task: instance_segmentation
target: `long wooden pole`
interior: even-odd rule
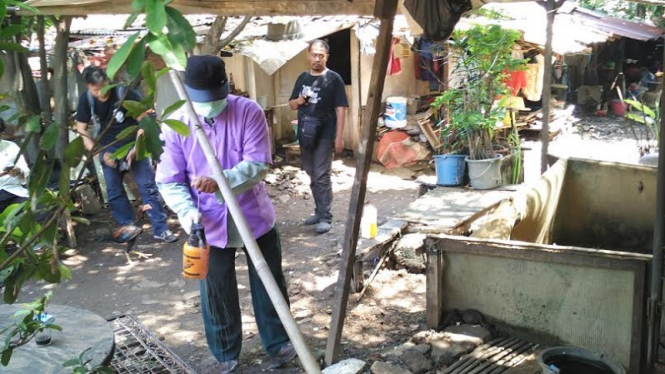
[[[554,0],[547,0],[546,11],[547,23],[546,28],[545,61],[543,81],[542,106],[543,120],[543,124],[541,132],[541,174],[547,170],[548,166],[549,133],[550,113],[551,88],[552,72],[552,57],[553,53],[552,48],[553,28],[556,6]]]
[[[208,163],[213,172],[212,176],[220,190],[247,250],[248,254],[252,261],[260,278],[291,341],[306,372],[310,374],[320,374],[320,368],[316,360],[308,348],[303,337],[277,284],[260,250],[242,210],[224,175],[223,170],[196,114],[182,82],[176,70],[170,70],[170,76],[180,98],[188,101],[184,105],[186,114],[190,121],[196,121],[195,136],[202,148]]]
[[[655,216],[654,221],[654,231],[652,267],[650,286],[650,294],[647,311],[648,323],[647,360],[647,368],[653,368],[654,364],[658,358],[661,318],[663,283],[663,261],[664,259],[663,246],[665,242],[665,153],[659,150],[657,176]],[[661,116],[659,139],[659,148],[665,144],[665,116]],[[665,95],[661,94],[660,107],[665,107]],[[663,63],[665,69],[665,49]]]
[[[394,21],[398,0],[376,0],[374,15],[380,19],[380,29],[376,44],[376,50],[367,98],[367,116],[363,116],[355,177],[349,207],[342,257],[342,262],[336,287],[335,301],[327,344],[325,358],[326,364],[331,365],[338,360],[340,344],[350,288],[351,277],[355,260],[356,248],[366,191],[368,173],[371,165],[377,121],[380,113],[382,96],[387,70]]]

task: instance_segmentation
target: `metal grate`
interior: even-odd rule
[[[520,365],[538,346],[515,338],[504,337],[493,340],[486,344],[480,346],[470,354],[464,356],[458,361],[443,371],[443,374],[499,374],[513,367]]]
[[[113,327],[115,338],[115,353],[110,365],[119,374],[196,374],[196,372],[186,364],[134,317],[130,315],[125,315],[109,320]]]

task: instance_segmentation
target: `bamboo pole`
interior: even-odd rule
[[[194,134],[202,149],[213,172],[212,177],[216,182],[228,207],[249,255],[266,290],[291,341],[306,372],[311,374],[320,373],[320,368],[316,360],[309,350],[302,335],[299,330],[287,304],[261,252],[239,204],[224,176],[222,168],[195,112],[179,76],[175,70],[171,70],[170,75],[179,97],[187,101],[184,106],[187,117],[196,123]]]
[[[661,317],[662,312],[663,272],[663,262],[664,258],[663,247],[665,240],[665,153],[659,150],[656,192],[656,212],[654,220],[654,231],[653,248],[652,267],[650,283],[650,296],[648,300],[647,311],[648,320],[647,355],[647,368],[653,368],[655,363],[658,359]],[[659,147],[662,147],[665,142],[665,116],[661,116],[659,139]],[[661,95],[660,105],[662,109],[665,104],[665,95]],[[664,52],[664,66],[665,68],[665,50]]]
[[[545,7],[547,20],[546,29],[545,60],[543,83],[542,103],[543,123],[541,133],[541,173],[544,173],[548,167],[549,128],[550,120],[550,110],[552,70],[552,57],[553,53],[552,49],[553,29],[555,14],[557,8],[554,0],[548,0]]]

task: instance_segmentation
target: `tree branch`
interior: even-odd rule
[[[224,16],[217,16],[213,22],[210,28],[206,34],[204,38],[203,49],[203,54],[215,54],[215,50],[219,44],[219,40],[225,29],[228,17]]]
[[[240,33],[251,20],[251,16],[246,16],[238,26],[224,39],[220,42],[219,42],[217,50],[216,49],[215,54],[220,50],[222,49],[237,37]]]

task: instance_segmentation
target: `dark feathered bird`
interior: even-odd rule
[[[130,253],[134,253],[141,258],[147,258],[152,255],[132,250],[138,237],[142,233],[142,229],[138,226],[134,225],[127,225],[118,228],[113,232],[112,237],[115,242],[119,243],[126,244],[125,253],[127,259],[129,264],[133,264],[133,261],[131,260]]]

